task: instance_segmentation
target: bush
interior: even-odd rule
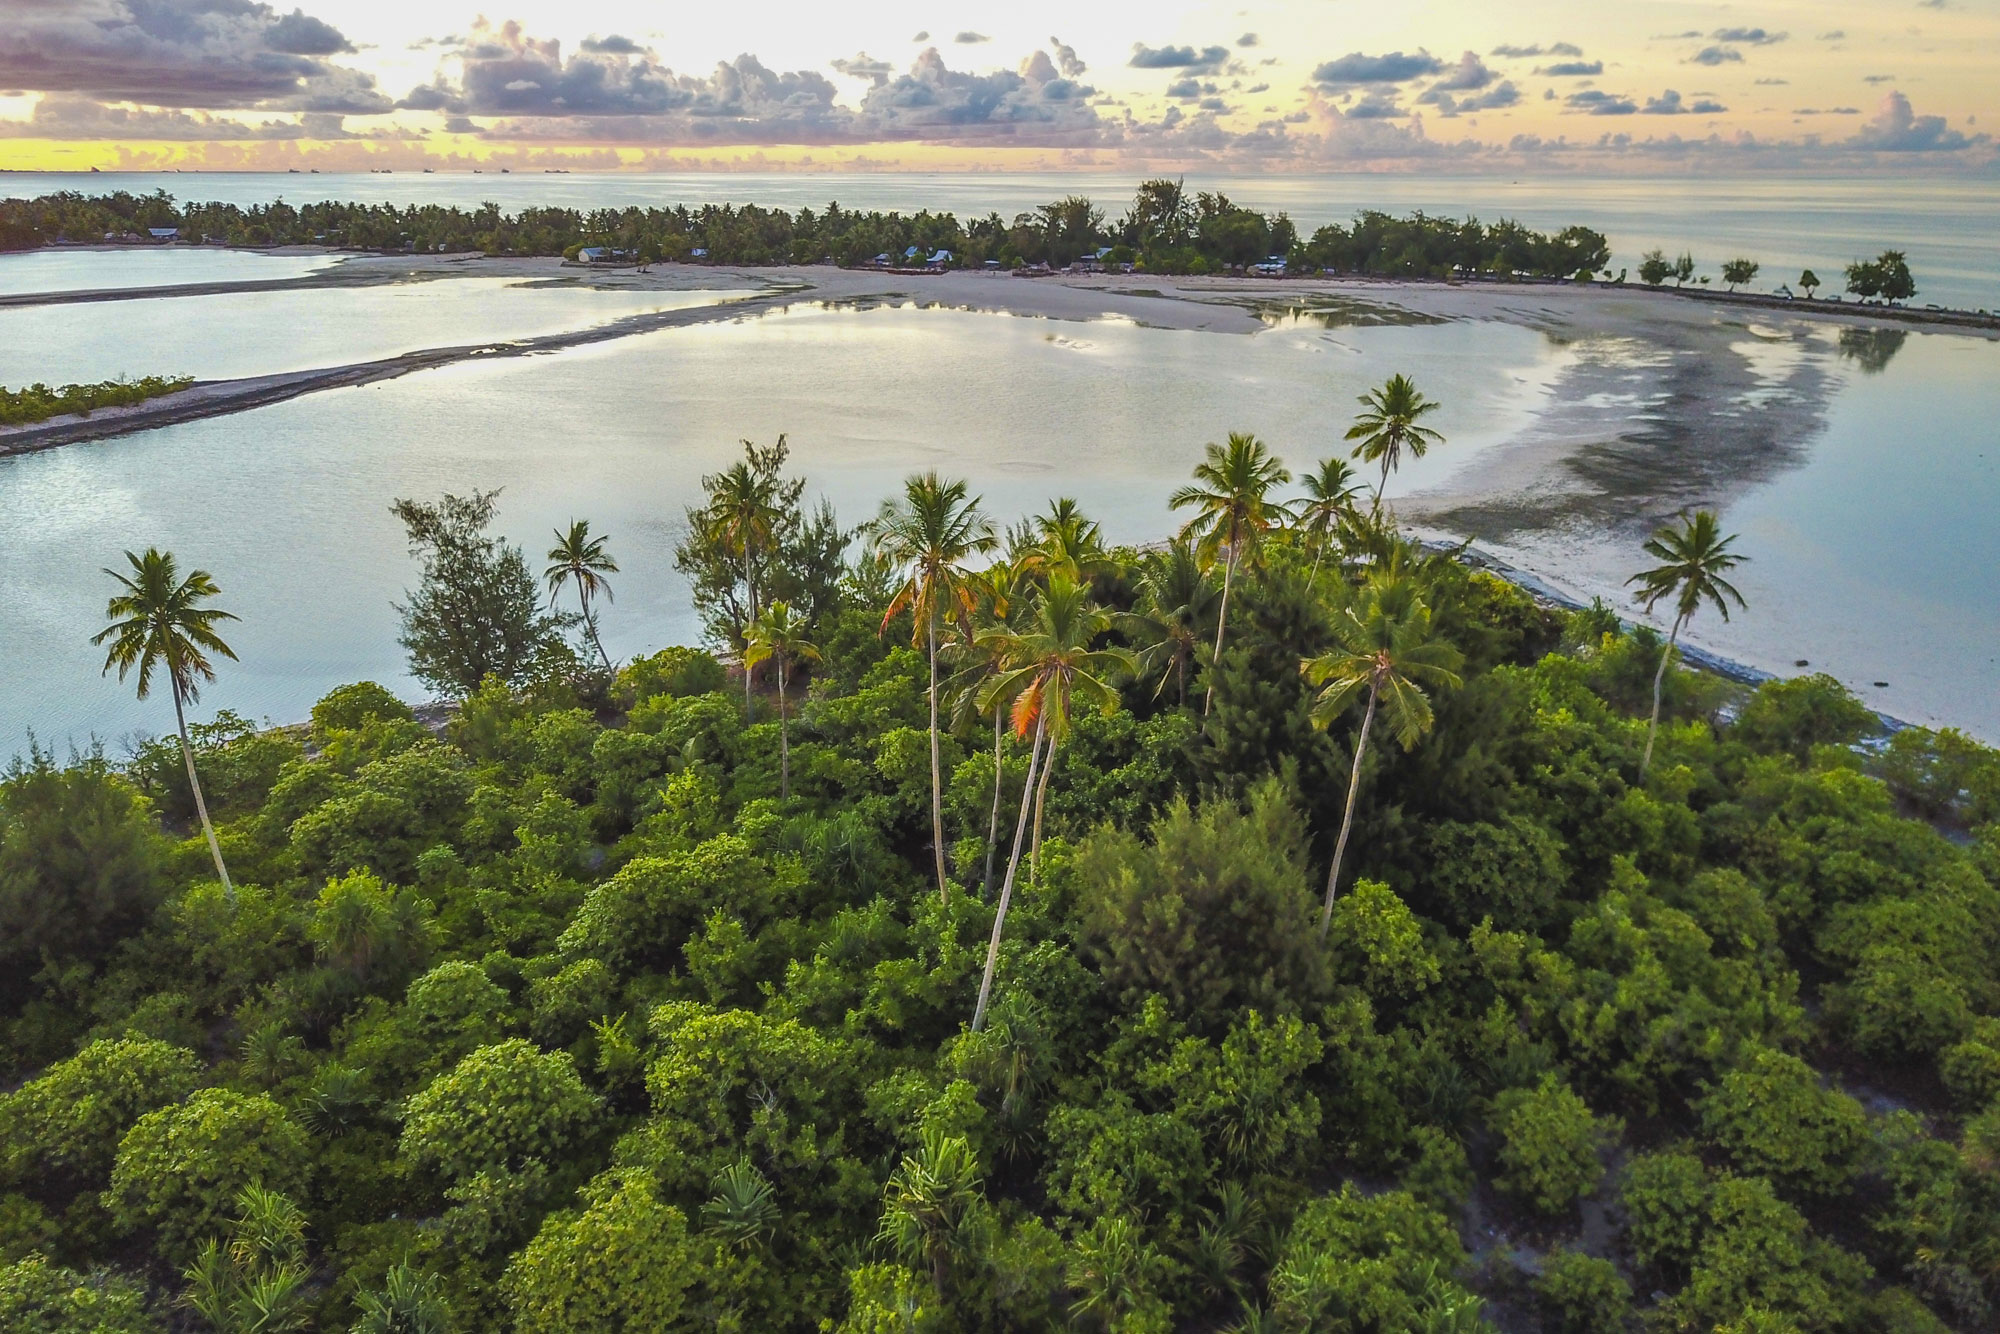
[[[657,696],[690,697],[723,690],[726,682],[725,668],[711,655],[701,650],[682,646],[669,646],[648,657],[635,659],[619,671],[613,689],[613,696],[621,708],[628,710],[637,704]]]
[[[1616,1118],[1597,1119],[1581,1098],[1551,1072],[1533,1089],[1507,1089],[1496,1097],[1492,1126],[1503,1140],[1499,1155],[1502,1171],[1494,1178],[1499,1187],[1544,1213],[1559,1213],[1595,1190],[1604,1173],[1600,1156],[1606,1143],[1620,1132]]]
[[[288,1194],[300,1194],[311,1171],[309,1138],[271,1097],[205,1088],[182,1103],[150,1112],[137,1122],[121,1143],[105,1200],[119,1226],[127,1231],[147,1226],[156,1230],[162,1254],[184,1260],[201,1241],[220,1233],[243,1188],[255,1183]]]
[[[597,1101],[582,1084],[567,1053],[544,1053],[525,1040],[515,1039],[477,1050],[408,1101],[399,1152],[412,1163],[437,1170],[452,1181],[463,1181],[482,1171],[505,1171],[530,1159],[553,1160],[588,1129],[596,1114]]]
[[[136,1282],[111,1273],[86,1275],[54,1265],[37,1253],[0,1269],[0,1328],[12,1334],[158,1334],[164,1326],[146,1310],[144,1288]]]
[[[334,733],[340,731],[359,731],[372,721],[414,721],[415,716],[410,707],[385,688],[371,680],[336,687],[313,706],[310,714],[312,733],[316,744],[324,746]]]
[[[1697,1103],[1705,1134],[1745,1172],[1765,1176],[1791,1190],[1810,1195],[1832,1195],[1844,1189],[1851,1180],[1867,1135],[1867,1118],[1859,1103],[1841,1092],[1823,1088],[1818,1073],[1797,1057],[1763,1048],[1725,1076]]]
[[[1330,1329],[1350,1313],[1365,1313],[1369,1328],[1386,1331],[1425,1328],[1421,1308],[1439,1295],[1430,1290],[1442,1284],[1450,1297],[1464,1294],[1453,1278],[1466,1260],[1455,1229],[1444,1216],[1401,1190],[1365,1197],[1349,1182],[1338,1193],[1321,1197],[1301,1210],[1289,1230],[1269,1282],[1273,1309],[1285,1329]]]
[[[1669,1274],[1682,1273],[1692,1261],[1708,1207],[1709,1184],[1707,1171],[1700,1159],[1689,1152],[1670,1150],[1636,1155],[1627,1166],[1622,1179],[1622,1200],[1628,1216],[1626,1239],[1638,1264]]]
[[[589,1204],[582,1212],[553,1214],[508,1268],[501,1285],[516,1328],[524,1334],[654,1334],[677,1326],[694,1269],[684,1215],[660,1201],[651,1178],[643,1171],[629,1170],[600,1176],[585,1192]]]
[[[1611,1261],[1560,1248],[1549,1252],[1531,1286],[1544,1315],[1545,1328],[1553,1334],[1613,1334],[1626,1326],[1632,1314],[1632,1287]]]
[[[1876,715],[1830,675],[1814,674],[1787,680],[1773,680],[1760,685],[1732,728],[1732,734],[1761,753],[1786,753],[1804,763],[1816,745],[1850,745],[1881,727]]]
[[[70,1182],[100,1185],[108,1178],[123,1137],[144,1114],[182,1100],[193,1092],[202,1067],[194,1052],[159,1041],[131,1038],[95,1041],[0,1102],[0,1161],[11,1179],[51,1185],[49,1174]]]

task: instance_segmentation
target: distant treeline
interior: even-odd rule
[[[510,215],[491,202],[474,209],[325,202],[296,206],[280,202],[246,208],[220,203],[179,203],[166,193],[87,196],[74,192],[0,201],[0,249],[20,249],[176,228],[183,239],[243,245],[320,244],[381,251],[477,251],[499,255],[556,255],[600,245],[628,252],[641,261],[704,259],[726,264],[867,263],[880,254],[950,251],[956,266],[1068,264],[1110,248],[1104,260],[1172,274],[1224,271],[1282,255],[1292,266],[1388,276],[1440,276],[1479,273],[1568,278],[1596,273],[1610,260],[1604,236],[1581,226],[1546,235],[1513,223],[1361,211],[1350,226],[1327,225],[1305,236],[1285,213],[1269,215],[1238,206],[1220,193],[1189,191],[1177,180],[1144,181],[1125,213],[1115,221],[1089,199],[1073,195],[1005,220],[998,212],[963,223],[951,213],[858,212],[830,203],[823,211],[767,209],[755,205],[608,209],[529,208]]]
[[[55,388],[39,383],[17,390],[0,387],[0,426],[23,425],[69,415],[85,415],[96,409],[131,405],[185,388],[193,383],[192,377],[148,377],[86,384],[70,384]]]

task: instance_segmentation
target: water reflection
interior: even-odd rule
[[[1903,347],[1909,336],[1909,330],[1878,327],[1850,327],[1842,330],[1838,340],[1839,353],[1845,358],[1853,360],[1866,374],[1878,374],[1885,370],[1890,362]]]

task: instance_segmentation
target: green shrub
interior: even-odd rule
[[[1855,1100],[1838,1091],[1823,1088],[1818,1073],[1796,1056],[1765,1049],[1755,1052],[1745,1064],[1728,1073],[1697,1103],[1705,1134],[1745,1172],[1764,1176],[1803,1194],[1831,1195],[1843,1189],[1853,1177],[1867,1134],[1867,1115]]]
[[[265,1095],[245,1095],[220,1088],[196,1091],[187,1101],[147,1113],[131,1128],[120,1145],[105,1200],[119,1226],[128,1231],[148,1226],[156,1231],[163,1255],[184,1260],[202,1240],[220,1233],[243,1188],[254,1183],[288,1194],[300,1194],[311,1173],[310,1140],[278,1103]]]
[[[689,697],[720,691],[726,683],[725,669],[711,654],[697,649],[681,646],[669,646],[648,657],[634,659],[619,671],[613,689],[613,695],[621,707],[629,711],[635,705],[658,696]]]
[[[1544,1316],[1545,1328],[1553,1334],[1613,1334],[1627,1325],[1632,1315],[1632,1287],[1611,1261],[1561,1248],[1549,1252],[1531,1286]]]
[[[1507,1089],[1496,1097],[1492,1125],[1503,1141],[1498,1156],[1502,1171],[1494,1179],[1500,1187],[1543,1213],[1559,1213],[1595,1190],[1603,1175],[1602,1153],[1607,1141],[1617,1137],[1620,1127],[1615,1118],[1597,1118],[1579,1096],[1551,1072],[1534,1089]]]
[[[520,1334],[654,1334],[677,1326],[694,1272],[685,1219],[680,1211],[661,1202],[650,1176],[640,1171],[624,1170],[601,1177],[584,1191],[588,1204],[581,1212],[550,1215],[534,1238],[509,1267],[500,1285]]]
[[[513,1039],[474,1051],[407,1102],[399,1149],[406,1161],[436,1170],[452,1181],[464,1180],[482,1171],[500,1171],[533,1159],[552,1160],[588,1130],[596,1114],[596,1100],[582,1084],[567,1053],[546,1053],[525,1040]]]
[[[112,1273],[81,1274],[52,1264],[38,1253],[0,1269],[0,1328],[12,1334],[159,1334],[165,1327],[146,1310],[144,1288],[137,1282]]]

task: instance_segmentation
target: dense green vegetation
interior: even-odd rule
[[[1220,271],[1283,255],[1294,265],[1350,273],[1443,277],[1459,272],[1565,278],[1589,275],[1610,261],[1603,236],[1578,226],[1548,236],[1507,220],[1494,223],[1363,210],[1348,227],[1329,223],[1306,236],[1286,214],[1267,215],[1238,206],[1219,193],[1186,191],[1178,181],[1143,182],[1124,215],[1113,221],[1087,197],[1070,196],[1006,220],[996,213],[962,222],[951,213],[860,212],[831,203],[822,211],[767,209],[755,205],[605,209],[529,208],[510,216],[491,203],[474,210],[434,205],[274,204],[245,208],[217,203],[178,203],[167,194],[84,196],[75,192],[0,201],[0,249],[20,249],[177,227],[183,238],[241,245],[328,244],[360,249],[573,256],[583,246],[611,246],[646,261],[699,259],[727,264],[868,263],[879,254],[952,252],[955,265],[1065,265],[1108,248],[1110,260],[1168,274]]]
[[[1874,261],[1857,261],[1846,266],[1847,292],[1865,301],[1880,300],[1888,304],[1910,299],[1918,292],[1904,252],[1885,249]],[[1641,282],[1656,287],[1672,277],[1677,288],[1696,278],[1696,262],[1685,252],[1670,262],[1662,250],[1654,249],[1643,255],[1638,271]],[[1754,280],[1761,266],[1754,260],[1742,256],[1723,262],[1720,276],[1731,291]],[[1822,282],[1811,269],[1804,269],[1796,285],[1810,300]],[[1705,275],[1695,280],[1706,285],[1710,280]]]
[[[1071,501],[1002,531],[960,484],[919,476],[854,541],[765,447],[711,479],[680,550],[717,654],[682,647],[606,670],[593,633],[617,569],[602,535],[559,530],[542,581],[581,612],[553,614],[522,551],[486,536],[493,496],[398,502],[421,572],[403,610],[415,667],[458,706],[440,727],[368,682],[332,691],[298,730],[256,731],[228,713],[130,756],[29,754],[0,778],[0,1326],[12,1331],[1171,1331],[1973,1331],[1993,1328],[2000,1271],[2000,756],[1952,731],[1906,730],[1869,750],[1876,719],[1824,676],[1742,690],[1674,665],[1669,643],[1596,607],[1567,616],[1397,536],[1337,459],[1297,493],[1260,441],[1216,445],[1178,504],[1191,530],[1159,551],[1110,550]],[[170,669],[217,622],[213,580],[137,554],[113,614]],[[1684,607],[1714,591],[1716,535],[1694,520],[1668,531],[1641,588]],[[1362,448],[1413,415],[1415,392],[1371,395]]]
[[[147,376],[134,380],[118,380],[86,384],[70,384],[55,388],[38,383],[16,391],[0,385],[0,425],[29,424],[72,414],[87,415],[95,409],[131,405],[186,388],[194,382],[192,377]]]

